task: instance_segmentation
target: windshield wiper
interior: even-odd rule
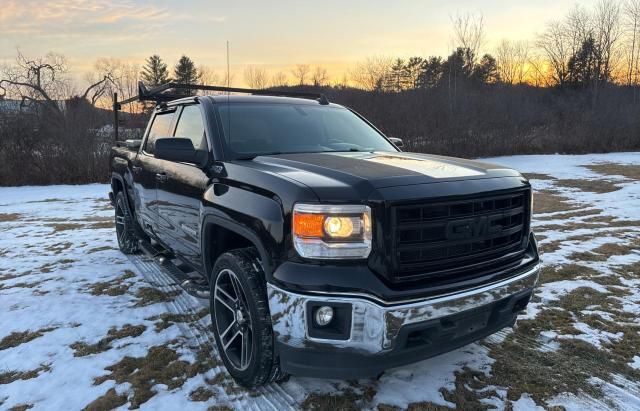
[[[244,156],[236,157],[236,160],[252,160],[259,156],[279,155],[284,153],[279,151],[275,151],[273,152],[257,153]]]

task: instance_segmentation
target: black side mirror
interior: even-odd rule
[[[155,142],[155,157],[164,160],[195,164],[199,166],[204,166],[207,159],[207,152],[204,150],[195,149],[191,140],[187,138],[171,138],[158,138]]]
[[[404,146],[403,140],[399,138],[395,137],[388,137],[389,140],[398,148],[403,148]]]

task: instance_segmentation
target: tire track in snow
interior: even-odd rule
[[[164,272],[160,266],[153,260],[147,257],[139,255],[128,256],[145,280],[151,284],[171,291],[176,290],[183,291],[172,301],[164,303],[172,314],[185,314],[192,317],[192,321],[183,323],[176,323],[181,332],[200,347],[208,349],[216,358],[220,359],[212,332],[205,317],[198,319],[195,314],[203,308],[208,308],[208,301],[196,299],[185,292],[178,286],[170,275]],[[227,401],[238,409],[252,409],[257,411],[270,410],[276,411],[287,410],[294,410],[298,408],[296,400],[277,383],[272,383],[255,389],[261,396],[252,397],[242,393],[238,399],[228,395],[219,399]],[[228,373],[223,366],[217,366],[211,369],[219,373]]]

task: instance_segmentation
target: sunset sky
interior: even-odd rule
[[[0,11],[0,63],[14,60],[17,46],[27,56],[39,56],[51,51],[66,55],[74,75],[89,71],[98,57],[112,57],[141,64],[148,55],[158,53],[172,67],[181,54],[188,54],[198,65],[203,64],[221,71],[225,63],[225,41],[230,41],[232,70],[237,72],[248,64],[264,65],[270,72],[287,71],[298,62],[327,67],[332,78],[339,78],[354,62],[373,55],[406,57],[414,55],[446,55],[451,48],[451,16],[463,12],[483,13],[485,23],[486,43],[483,51],[490,52],[495,43],[504,37],[514,40],[534,38],[546,22],[564,15],[577,2],[558,0],[516,1],[485,0],[423,1],[333,1],[240,1],[184,0],[180,1],[92,0],[2,0]],[[596,0],[580,1],[588,7]]]

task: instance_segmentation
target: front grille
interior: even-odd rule
[[[394,281],[405,281],[436,277],[450,281],[461,281],[481,273],[481,268],[497,270],[518,261],[524,253],[525,238],[529,225],[529,190],[522,190],[505,194],[417,204],[392,206],[393,245],[392,258]]]

